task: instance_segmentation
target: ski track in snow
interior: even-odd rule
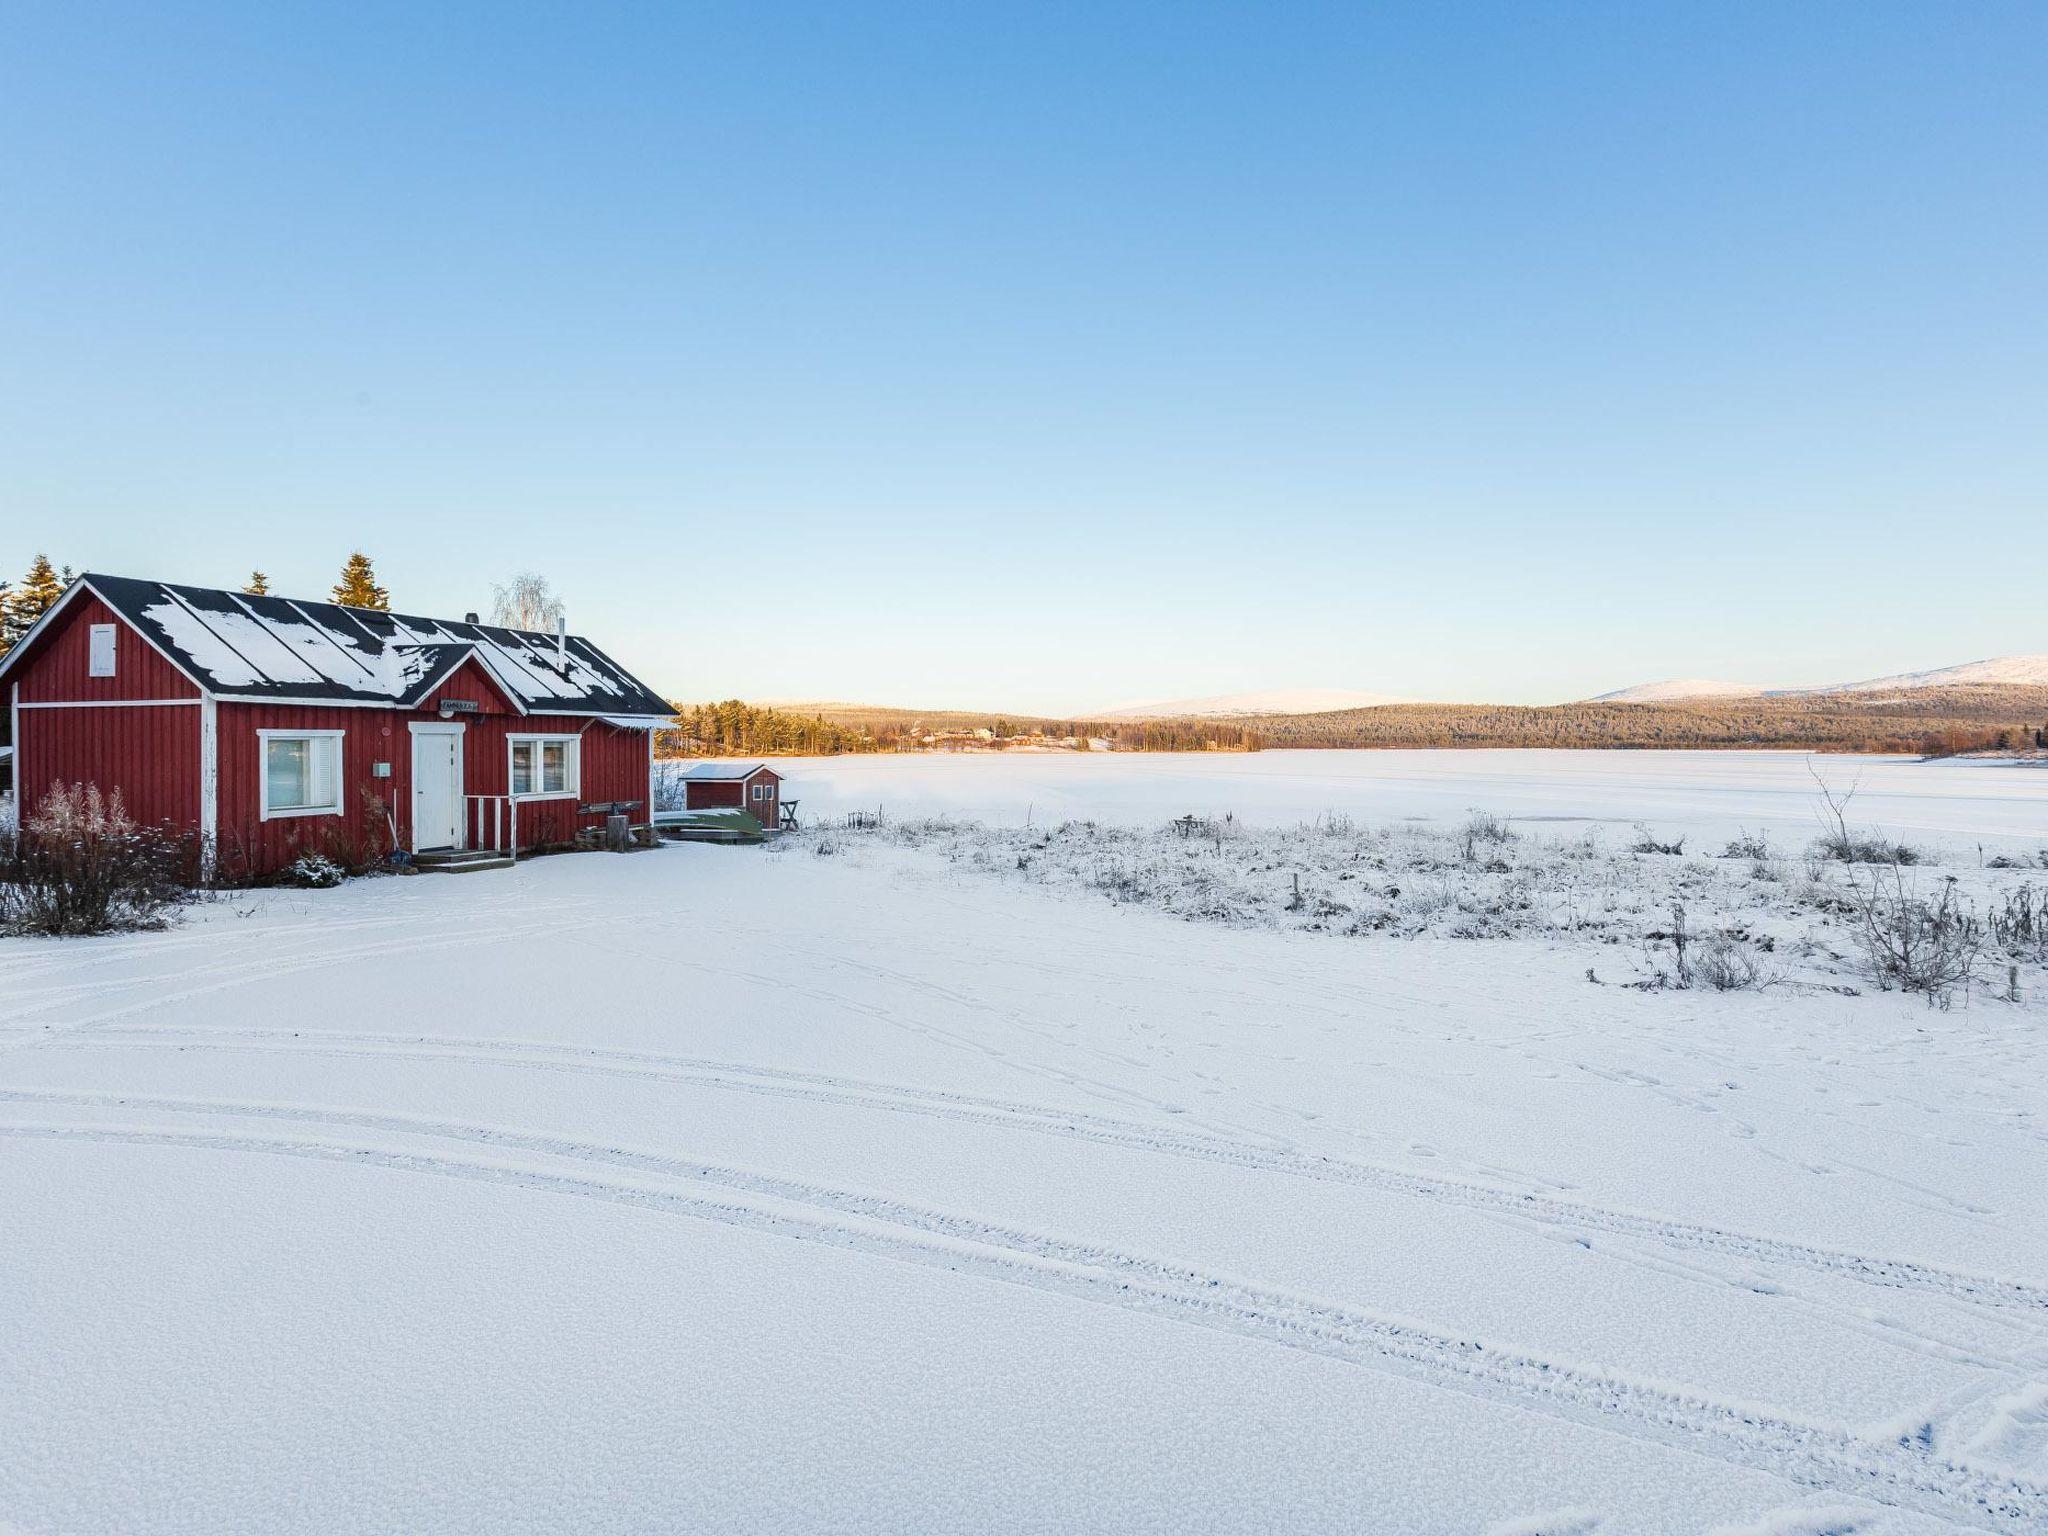
[[[1861,1253],[1485,1184],[1004,1099],[863,1081],[845,1077],[654,1053],[500,1040],[485,1041],[383,1033],[302,1033],[256,1029],[110,1031],[61,1041],[63,1048],[133,1049],[151,1046],[312,1056],[377,1056],[476,1063],[535,1070],[644,1078],[718,1090],[794,1098],[979,1124],[1372,1189],[1522,1219],[1572,1231],[1596,1231],[1762,1264],[1786,1265],[1876,1286],[1926,1293],[2021,1314],[2048,1325],[2048,1287],[2015,1278],[1973,1274],[1914,1259]],[[0,1101],[73,1100],[61,1091],[0,1088]],[[75,1102],[125,1097],[96,1094]]]
[[[1440,1387],[1696,1452],[1806,1485],[1854,1492],[1879,1503],[2011,1531],[2038,1531],[2048,1524],[2048,1487],[1947,1456],[1911,1434],[1886,1442],[1770,1409],[1440,1332],[1425,1324],[1283,1292],[1183,1264],[864,1194],[689,1160],[462,1123],[273,1105],[130,1100],[141,1107],[194,1109],[444,1138],[583,1162],[719,1189],[719,1196],[685,1193],[627,1180],[572,1176],[525,1164],[440,1157],[396,1147],[152,1127],[23,1122],[0,1125],[1,1136],[262,1154],[426,1174],[642,1207],[1020,1285],[1187,1322],[1398,1374]],[[77,1095],[79,1101],[120,1103],[119,1096]]]

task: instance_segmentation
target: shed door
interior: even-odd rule
[[[412,735],[412,838],[414,852],[461,846],[463,796],[461,776],[462,737],[460,727],[443,730],[415,730]]]

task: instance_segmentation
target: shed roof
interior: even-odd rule
[[[774,772],[761,762],[738,762],[720,760],[695,763],[680,773],[679,777],[685,780],[704,781],[744,780],[759,772]]]
[[[323,603],[87,573],[45,617],[47,621],[79,590],[90,590],[150,641],[199,687],[224,697],[297,702],[416,706],[467,659],[474,658],[522,712],[643,718],[671,716],[672,707],[585,638],[571,635],[558,647],[555,635]]]

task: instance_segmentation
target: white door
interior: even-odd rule
[[[412,731],[412,851],[462,847],[462,731],[458,728]]]

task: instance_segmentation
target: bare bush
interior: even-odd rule
[[[1899,866],[1892,865],[1878,871],[1869,884],[1855,887],[1859,898],[1857,935],[1871,978],[1880,989],[1922,994],[1930,1006],[1946,1010],[1958,995],[1966,997],[1986,942],[1985,927],[1958,892],[1956,879],[1944,876],[1935,899],[1924,898],[1910,883]]]
[[[1847,810],[1860,785],[1838,793],[1829,787],[1809,761],[1809,771],[1819,786],[1823,804],[1820,814],[1823,830],[1810,846],[1811,854],[1818,859],[1849,864],[1908,866],[1924,862],[1924,856],[1919,850],[1878,833],[1852,831],[1846,819]]]
[[[126,812],[119,790],[104,796],[95,784],[56,784],[23,821],[15,851],[0,865],[0,932],[57,936],[86,935],[164,927],[173,909],[195,897],[189,879],[194,867],[192,840],[138,825]]]
[[[1759,862],[1767,862],[1774,859],[1774,851],[1766,834],[1761,832],[1751,832],[1745,829],[1726,843],[1722,857],[1730,859],[1747,859]]]
[[[1924,855],[1917,849],[1878,833],[1853,833],[1844,830],[1827,832],[1813,842],[1812,850],[1820,858],[1835,862],[1864,865],[1911,866],[1924,862]]]
[[[1466,862],[1475,862],[1481,844],[1499,845],[1512,841],[1515,835],[1506,821],[1488,812],[1474,811],[1469,816],[1462,829],[1463,855]]]
[[[1659,842],[1647,824],[1638,822],[1635,827],[1637,838],[1630,851],[1638,854],[1676,856],[1682,856],[1685,840],[1682,836],[1676,842],[1667,843]]]
[[[1760,990],[1778,978],[1768,970],[1752,946],[1728,934],[1715,932],[1700,939],[1695,948],[1690,967],[1694,984],[1717,991]]]
[[[2004,893],[1998,904],[1987,910],[1986,920],[1991,940],[2002,953],[2012,959],[2048,962],[2048,896],[2030,885]]]

